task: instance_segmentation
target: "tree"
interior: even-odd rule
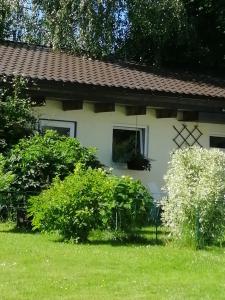
[[[100,1],[96,0],[88,1],[58,0],[53,2],[48,0],[34,0],[34,3],[41,9],[51,43],[54,48],[66,48],[73,52],[73,51],[96,57],[103,57],[114,52],[117,47],[123,33],[122,27],[124,8],[123,1],[119,0],[113,0],[109,1],[105,0]]]
[[[5,0],[0,0],[0,39],[3,39],[5,37],[5,33],[7,30],[8,25],[7,22],[8,17],[10,10],[10,8],[8,4]]]
[[[73,172],[75,164],[79,162],[83,164],[87,168],[97,168],[102,166],[100,162],[96,158],[94,149],[81,146],[81,145],[77,139],[59,135],[57,132],[49,130],[43,135],[39,133],[34,134],[33,137],[21,139],[10,151],[7,156],[5,168],[6,171],[10,171],[16,176],[13,185],[11,186],[12,190],[17,192],[17,196],[22,196],[26,199],[29,195],[29,193],[40,193],[40,191],[49,187],[55,177],[57,176],[61,179],[65,178],[69,173]],[[14,197],[13,201],[16,205],[19,200]]]
[[[0,0],[0,14],[1,12],[0,19],[0,38],[3,39],[21,40],[23,36],[24,26],[24,15],[25,11],[23,5],[21,4],[25,1],[13,0],[15,1],[4,0]]]
[[[31,106],[31,102],[26,92],[26,86],[25,81],[18,77],[16,77],[10,80],[3,77],[0,80],[1,84],[0,91],[0,152],[7,152],[12,146],[18,142],[20,138],[30,135],[34,131],[35,123],[35,119],[33,115]]]
[[[186,12],[188,23],[188,39],[183,46],[182,49],[178,49],[179,60],[183,61],[183,63],[188,63],[193,66],[208,67],[214,68],[222,70],[225,66],[225,2],[222,0],[196,0],[192,1],[186,0],[182,0]],[[183,58],[181,56],[185,45],[186,47]]]
[[[187,68],[191,69],[196,68],[207,69],[205,68],[219,69],[223,69],[225,65],[225,2],[221,0],[158,0],[139,1],[135,0],[127,0],[128,8],[129,33],[125,45],[128,58],[138,61],[143,61],[152,65]]]
[[[37,6],[33,2],[33,0],[0,0],[0,40],[7,40],[20,41],[24,42],[42,44],[46,44],[48,36],[46,30],[43,18],[42,17],[42,13]]]
[[[152,66],[165,67],[200,68],[223,69],[225,65],[225,0],[100,0],[58,0],[54,1],[46,0],[0,0],[1,9],[0,24],[0,38],[16,40],[53,46],[54,49],[64,49],[77,54],[82,54],[96,58],[112,57],[146,63]]]
[[[125,44],[125,50],[128,58],[137,61],[143,61],[159,67],[162,63],[162,60],[167,50],[168,45],[172,39],[180,40],[183,28],[185,28],[186,23],[184,7],[181,1],[173,0],[159,0],[155,1],[137,0],[127,0],[128,17],[129,25],[129,31],[127,40]]]

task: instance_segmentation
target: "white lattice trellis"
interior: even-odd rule
[[[177,134],[173,140],[175,144],[176,144],[178,148],[186,147],[190,147],[196,145],[202,147],[202,146],[199,141],[200,137],[203,135],[197,125],[196,125],[191,129],[188,128],[187,125],[184,124],[183,123],[181,128],[177,128],[176,126],[173,126]]]

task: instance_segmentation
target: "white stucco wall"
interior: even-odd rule
[[[63,111],[61,102],[52,100],[47,100],[46,106],[35,108],[37,114],[39,118],[73,121],[77,121],[77,137],[84,146],[93,146],[98,149],[97,154],[101,162],[108,166],[113,166],[115,174],[128,174],[135,178],[141,179],[144,184],[148,187],[150,183],[160,188],[163,184],[163,177],[166,172],[170,153],[177,148],[173,140],[176,135],[173,125],[180,127],[185,123],[191,130],[196,124],[203,134],[199,141],[203,147],[209,148],[209,136],[214,134],[218,135],[225,136],[225,125],[188,122],[180,122],[173,118],[167,118],[157,119],[153,110],[149,108],[146,115],[132,116],[126,116],[124,106],[116,105],[116,112],[94,113],[93,104],[85,103],[83,110],[77,110]],[[145,171],[135,171],[127,170],[125,166],[121,166],[112,162],[112,134],[113,126],[119,124],[135,126],[137,121],[137,126],[146,126],[148,135],[147,137],[148,147],[148,151],[147,156],[153,159],[151,172]]]

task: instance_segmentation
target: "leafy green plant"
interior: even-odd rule
[[[110,229],[116,231],[130,232],[135,227],[143,225],[147,215],[151,201],[150,196],[140,182],[135,181],[128,177],[117,177],[107,174],[107,172],[101,169],[90,169],[85,170],[81,165],[77,165],[75,172],[67,177],[62,182],[58,177],[49,189],[44,191],[38,196],[34,196],[29,199],[29,210],[34,228],[44,231],[58,231],[65,239],[72,239],[76,241],[86,241],[88,237],[89,232],[94,229]]]
[[[135,153],[137,154],[133,154],[127,162],[128,169],[137,170],[145,170],[150,171],[151,169],[151,160],[140,153]]]
[[[152,197],[141,183],[140,181],[134,180],[128,176],[123,176],[121,177],[113,177],[112,180],[114,181],[113,194],[113,203],[112,208],[110,212],[111,216],[109,219],[110,223],[110,228],[114,230],[121,230],[125,232],[132,232],[133,229],[146,225],[148,217],[152,203]]]
[[[172,156],[167,174],[165,178],[166,182],[165,188],[168,195],[167,199],[162,202],[163,210],[163,222],[169,229],[174,239],[193,244],[198,247],[203,247],[204,245],[219,241],[224,237],[225,229],[225,153],[215,149],[209,150],[195,147],[189,149],[177,150]]]
[[[47,131],[44,135],[36,134],[28,139],[21,139],[19,143],[12,149],[8,156],[5,168],[15,174],[15,180],[11,187],[11,189],[18,195],[14,199],[14,204],[16,205],[20,204],[21,198],[26,200],[28,194],[38,194],[43,189],[47,188],[52,183],[53,179],[57,176],[61,179],[65,178],[69,173],[73,172],[76,163],[81,162],[87,167],[95,167],[100,166],[100,162],[96,159],[94,149],[82,147],[77,139],[72,138],[60,135],[53,131]]]
[[[14,175],[10,172],[6,172],[5,174],[4,170],[5,160],[2,154],[0,154],[0,193],[3,192],[7,191],[7,190],[14,179]]]
[[[32,110],[31,105],[31,101],[27,94],[26,84],[25,80],[19,77],[14,77],[10,79],[3,76],[4,77],[0,77],[0,129],[0,152],[6,152],[22,138],[30,135],[34,132],[35,124],[35,119]]]
[[[2,154],[0,154],[0,220],[6,220],[8,217],[8,210],[6,206],[8,193],[7,192],[11,183],[12,183],[14,179],[14,175],[10,172],[5,172],[4,170],[5,160]]]
[[[86,172],[80,165],[76,169],[74,173],[66,178],[63,182],[58,178],[48,190],[44,191],[38,196],[31,197],[29,201],[30,205],[29,211],[33,219],[34,228],[44,231],[48,231],[57,230],[65,239],[73,239],[76,241],[83,241],[87,240],[88,235],[91,230],[102,226],[101,219],[101,214],[104,214],[105,210],[104,206],[106,199],[111,203],[112,195],[112,183],[107,178],[106,172],[101,169],[94,170],[89,168]]]

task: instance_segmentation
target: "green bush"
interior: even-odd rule
[[[174,239],[193,244],[198,247],[220,241],[223,237],[225,232],[225,153],[215,149],[208,150],[195,147],[190,149],[178,150],[172,156],[166,178],[166,191],[168,195],[167,199],[163,204],[163,221],[165,225],[169,227],[171,233]]]
[[[3,193],[7,191],[10,185],[13,181],[14,179],[14,175],[10,172],[4,172],[5,160],[2,154],[0,154],[0,193]],[[0,204],[2,204],[1,202]]]
[[[29,211],[33,219],[33,224],[34,228],[44,231],[57,231],[66,239],[73,239],[77,241],[83,241],[87,240],[89,232],[94,229],[98,229],[131,230],[132,227],[143,225],[143,219],[149,210],[149,206],[151,202],[151,197],[140,183],[129,178],[119,178],[109,175],[103,169],[91,169],[85,170],[78,165],[74,173],[63,180],[56,179],[53,184],[48,190],[44,191],[38,196],[31,197],[29,201],[30,204]],[[118,216],[116,218],[116,212],[118,212]]]
[[[95,170],[92,169],[84,170],[78,165],[73,175],[67,176],[63,182],[58,177],[48,190],[44,191],[38,196],[31,197],[29,201],[30,203],[30,207],[29,211],[33,218],[33,222],[34,227],[44,231],[58,230],[63,237],[67,239],[72,238],[83,241],[87,239],[88,234],[91,229],[96,228],[100,226],[100,215],[104,205],[105,199],[110,199],[112,196],[112,190],[106,174],[103,170],[99,169]]]
[[[96,167],[100,165],[99,161],[96,158],[93,149],[89,149],[81,146],[77,139],[64,136],[61,136],[54,131],[47,131],[44,135],[36,134],[28,139],[21,139],[17,145],[13,147],[8,156],[6,165],[5,167],[7,171],[11,171],[16,176],[13,184],[11,188],[18,197],[14,197],[14,204],[19,205],[21,201],[25,199],[25,203],[28,194],[38,194],[43,189],[47,188],[52,183],[53,179],[57,176],[61,179],[65,178],[69,173],[73,172],[76,163],[81,162],[87,167]]]
[[[32,110],[32,104],[30,99],[27,94],[26,81],[20,77],[16,77],[8,78],[4,76],[0,76],[0,152],[7,153],[11,147],[17,143],[22,138],[33,134],[35,127],[35,119]]]
[[[14,175],[10,172],[5,172],[4,170],[5,160],[2,154],[0,154],[0,220],[6,220],[8,216],[8,211],[6,207],[7,202],[8,198],[8,191],[9,187],[13,181],[14,179]]]
[[[110,229],[117,230],[121,230],[125,232],[132,232],[133,229],[146,225],[152,203],[152,198],[140,181],[134,180],[130,177],[126,176],[120,177],[113,177],[110,179],[114,181],[113,190],[113,199],[112,208],[110,211],[109,225]]]

